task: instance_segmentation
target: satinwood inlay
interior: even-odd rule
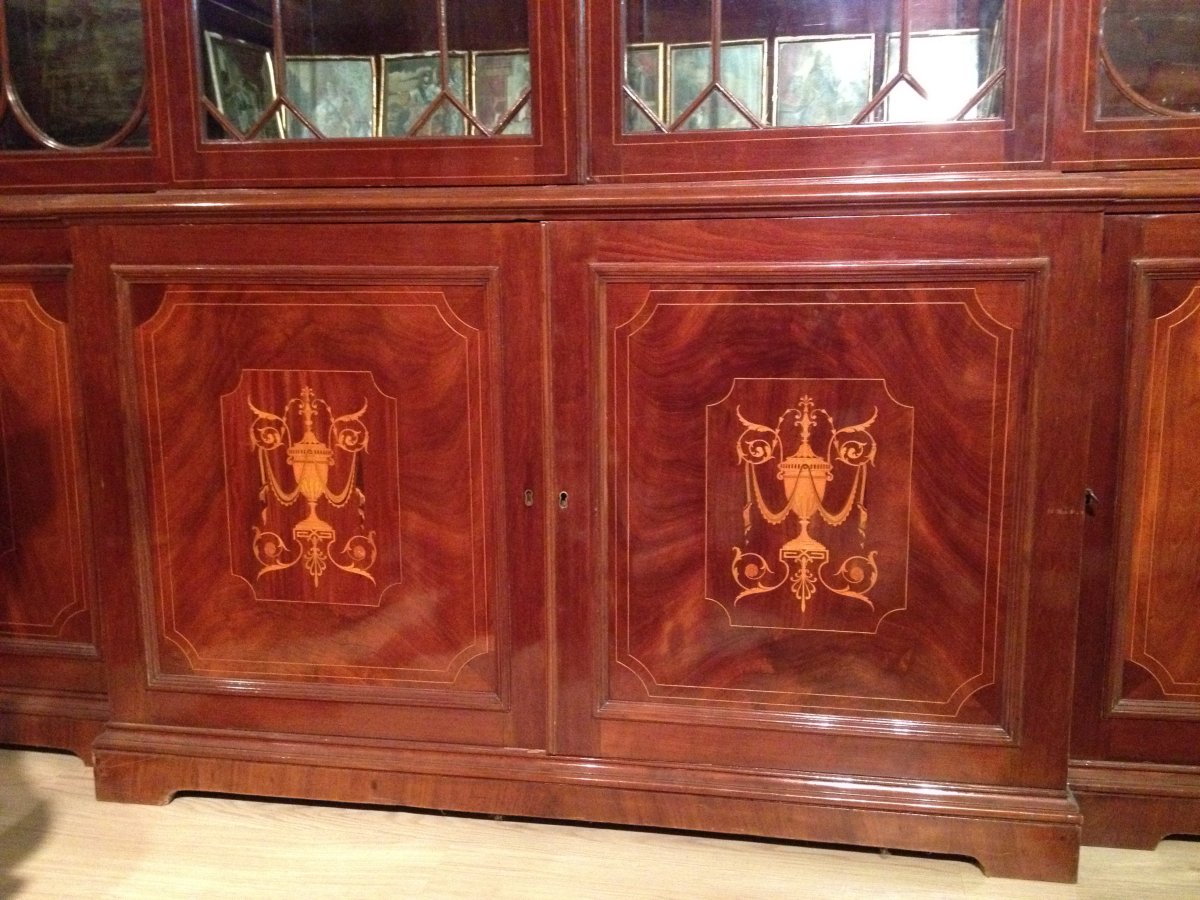
[[[733,626],[874,632],[882,616],[904,607],[907,593],[908,509],[911,497],[912,407],[894,400],[881,380],[833,379],[737,379],[724,399],[708,407],[706,429],[706,595],[725,610]],[[732,506],[738,495],[728,489],[731,479],[744,479],[745,489],[740,518]],[[760,424],[790,396],[799,398],[769,425]],[[898,442],[880,446],[873,433],[875,425]],[[720,452],[740,426],[735,453]]]

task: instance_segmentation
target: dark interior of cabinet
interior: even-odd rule
[[[767,39],[790,36],[876,33],[881,36],[902,30],[903,4],[898,0],[882,3],[874,0],[762,0],[755,3],[722,3],[721,8],[722,37],[726,40]],[[627,30],[629,43],[648,41],[681,42],[707,40],[712,22],[712,0],[627,0]],[[914,31],[960,28],[994,29],[1005,0],[915,0],[911,3],[910,28]]]
[[[1109,70],[1100,82],[1099,112],[1102,116],[1115,118],[1144,117],[1160,110],[1187,113],[1200,112],[1200,21],[1196,18],[1195,4],[1189,0],[1112,0],[1105,4],[1101,20],[1102,68]]]
[[[412,0],[403,4],[369,0],[281,0],[280,15],[285,51],[295,55],[373,55],[433,51],[438,49],[439,0]],[[445,0],[445,10],[449,48],[455,50],[505,50],[529,47],[528,7],[524,0]],[[199,31],[210,31],[269,47],[273,45],[273,5],[272,0],[201,0],[198,6]]]
[[[145,78],[143,28],[140,0],[114,0],[101,4],[32,2],[28,0],[12,0],[0,6],[6,39],[0,47],[6,65],[12,102],[0,111],[0,150],[34,150],[47,148],[47,140],[71,147],[89,147],[111,139],[135,115]],[[136,129],[120,142],[122,146],[148,146],[150,136],[144,116]],[[18,103],[27,123],[23,127],[14,108]]]

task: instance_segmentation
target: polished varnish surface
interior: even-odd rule
[[[537,373],[516,351],[538,268],[536,227],[473,228],[469,240],[455,227],[213,230],[117,230],[108,287],[117,305],[120,373],[130,417],[134,494],[132,567],[145,566],[146,579],[111,604],[113,614],[144,628],[141,643],[123,642],[129,664],[145,670],[146,686],[122,680],[124,697],[152,704],[150,721],[232,726],[251,716],[277,730],[509,745],[540,742],[539,644],[527,648],[545,618],[537,579],[516,571],[515,557],[538,549],[522,491],[540,489],[525,455],[509,456],[538,440],[535,393],[506,394]],[[107,571],[114,592],[125,575],[116,566]],[[349,701],[335,716],[321,713],[336,701]]]
[[[4,248],[0,271],[0,338],[6,351],[0,355],[0,682],[5,686],[0,701],[0,739],[73,748],[85,757],[105,715],[104,682],[99,660],[90,534],[86,521],[88,495],[79,427],[81,411],[73,362],[77,349],[73,337],[69,283],[71,270],[65,232],[57,229],[2,229],[0,235]]]
[[[1099,385],[1092,439],[1097,514],[1089,521],[1081,622],[1078,693],[1072,748],[1072,781],[1089,813],[1088,840],[1119,846],[1152,846],[1168,833],[1200,831],[1200,783],[1196,742],[1200,735],[1200,650],[1195,603],[1198,581],[1194,550],[1197,471],[1195,410],[1200,394],[1195,367],[1200,354],[1200,260],[1197,256],[1200,222],[1189,216],[1117,219],[1110,223],[1102,322],[1116,333],[1128,322],[1128,339],[1100,345],[1097,365],[1109,374]]]
[[[989,62],[1000,107],[977,120],[626,133],[621,15],[638,4],[531,3],[532,135],[316,141],[219,140],[206,129],[198,23],[145,0],[148,149],[16,152],[0,160],[0,329],[8,355],[0,363],[0,570],[8,580],[0,638],[0,740],[96,751],[96,792],[105,800],[164,802],[178,791],[219,791],[719,831],[946,852],[975,857],[989,873],[1070,881],[1076,873],[1083,803],[1089,840],[1143,842],[1169,831],[1197,830],[1200,652],[1193,627],[1194,365],[1200,354],[1195,173],[1063,173],[1064,168],[1174,167],[1196,161],[1194,115],[1114,114],[1096,81],[1100,3],[1008,0],[1003,53]],[[711,40],[737,39],[746,15],[704,0]],[[663,41],[687,41],[703,22],[668,22]],[[892,4],[911,33],[919,6],[915,1]]]

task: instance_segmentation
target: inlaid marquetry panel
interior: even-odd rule
[[[777,379],[736,379],[727,397],[708,408],[706,447],[706,596],[722,607],[735,627],[786,628],[849,633],[877,631],[882,617],[906,607],[908,542],[891,538],[908,532],[912,473],[913,408],[891,397],[883,379]],[[731,471],[726,456],[736,446],[738,468],[745,481],[745,495],[729,490]],[[844,421],[836,420],[825,404],[835,404]]]
[[[495,423],[487,405],[489,272],[473,270],[441,280],[419,276],[388,287],[168,283],[148,299],[145,283],[125,291],[131,316],[150,515],[148,539],[155,581],[142,606],[152,623],[151,669],[160,680],[194,679],[215,686],[233,679],[296,684],[436,685],[495,697],[496,680],[487,489]]]
[[[78,415],[72,395],[66,325],[43,307],[33,283],[0,283],[0,416],[0,646],[29,643],[69,650],[92,643],[92,627],[85,585],[85,556],[81,528],[81,482],[76,444]]]
[[[397,399],[380,391],[370,372],[284,371],[244,370],[237,388],[221,398],[224,433],[224,472],[243,474],[249,457],[257,470],[257,478],[233,477],[227,479],[230,546],[233,573],[250,584],[256,599],[279,602],[307,602],[380,606],[385,593],[401,584],[399,474],[373,464],[371,484],[366,483],[371,447],[399,448]],[[239,512],[257,504],[261,510],[257,521],[248,528]],[[240,421],[242,429],[227,427]]]
[[[791,278],[775,273],[705,284],[678,275],[640,279],[625,271],[605,285],[602,333],[607,352],[612,555],[611,655],[606,716],[636,715],[642,705],[670,718],[672,708],[767,709],[878,716],[1006,727],[1005,660],[1023,588],[1015,564],[1014,528],[1023,511],[1019,450],[1027,438],[1028,375],[1033,334],[1031,304],[1041,264],[1031,260],[1005,271],[967,263],[896,272],[799,272]]]
[[[1120,682],[1118,713],[1200,717],[1200,618],[1195,601],[1200,591],[1200,569],[1196,563],[1200,542],[1194,514],[1200,506],[1200,460],[1195,449],[1200,440],[1200,266],[1193,261],[1167,261],[1135,263],[1136,291],[1124,469],[1130,510],[1122,526],[1130,547],[1127,572],[1118,582],[1127,585],[1128,599],[1120,604],[1124,635],[1118,668],[1111,676]]]

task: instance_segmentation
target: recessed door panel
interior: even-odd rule
[[[136,329],[144,431],[148,440],[156,583],[154,663],[160,675],[313,684],[434,685],[495,699],[497,686],[487,501],[496,425],[481,401],[491,386],[486,368],[486,278],[474,284],[337,290],[258,286],[169,286],[155,315]]]
[[[984,293],[995,316],[972,288],[938,285],[807,287],[799,274],[795,286],[729,285],[709,289],[623,286],[607,294],[603,334],[611,340],[610,476],[613,487],[613,660],[608,699],[632,703],[760,709],[932,718],[1003,726],[1004,715],[997,687],[1011,580],[1004,553],[1005,520],[1018,512],[1005,468],[1007,448],[1020,443],[1020,406],[1014,407],[1022,338],[1028,333],[1026,285],[990,285]],[[639,307],[626,319],[622,300]]]
[[[1107,487],[1124,498],[1114,541],[1129,552],[1118,554],[1113,599],[1116,620],[1111,634],[1106,676],[1109,713],[1117,719],[1200,718],[1200,655],[1194,599],[1200,584],[1195,564],[1196,536],[1193,513],[1200,499],[1194,447],[1198,436],[1194,413],[1200,406],[1200,380],[1195,376],[1200,360],[1200,260],[1185,258],[1144,257],[1125,260],[1132,292],[1128,302],[1130,342],[1126,351],[1122,414],[1107,420],[1099,438],[1111,435],[1118,424],[1124,425],[1120,467],[1120,487]],[[1148,240],[1177,240],[1187,236],[1188,228],[1170,229],[1165,219],[1158,229],[1148,229]]]
[[[1066,697],[1046,698],[1067,669],[1081,522],[1086,411],[1079,406],[1077,284],[1098,246],[1096,222],[1079,217],[909,216],[556,227],[551,317],[555,365],[556,477],[571,499],[558,516],[559,746],[575,754],[728,767],[1055,787],[1065,782],[1065,768],[1045,748],[1065,746]]]
[[[0,355],[0,646],[94,657],[92,611],[86,588],[86,559],[81,520],[83,487],[77,445],[78,413],[72,387],[65,317],[65,267],[56,278],[34,282],[5,281],[0,269],[0,342],[5,352]]]
[[[1124,681],[1123,698],[1170,697],[1177,701],[1188,700],[1194,715],[1200,717],[1200,636],[1194,601],[1200,589],[1200,573],[1195,564],[1198,546],[1194,512],[1200,505],[1200,464],[1195,451],[1200,432],[1195,418],[1200,402],[1200,266],[1164,281],[1152,264],[1141,268],[1145,286],[1144,305],[1135,319],[1135,341],[1144,352],[1133,355],[1140,372],[1141,395],[1130,399],[1139,424],[1129,447],[1129,477],[1137,513],[1131,529],[1129,652],[1129,660],[1152,677],[1148,679],[1133,671]]]

